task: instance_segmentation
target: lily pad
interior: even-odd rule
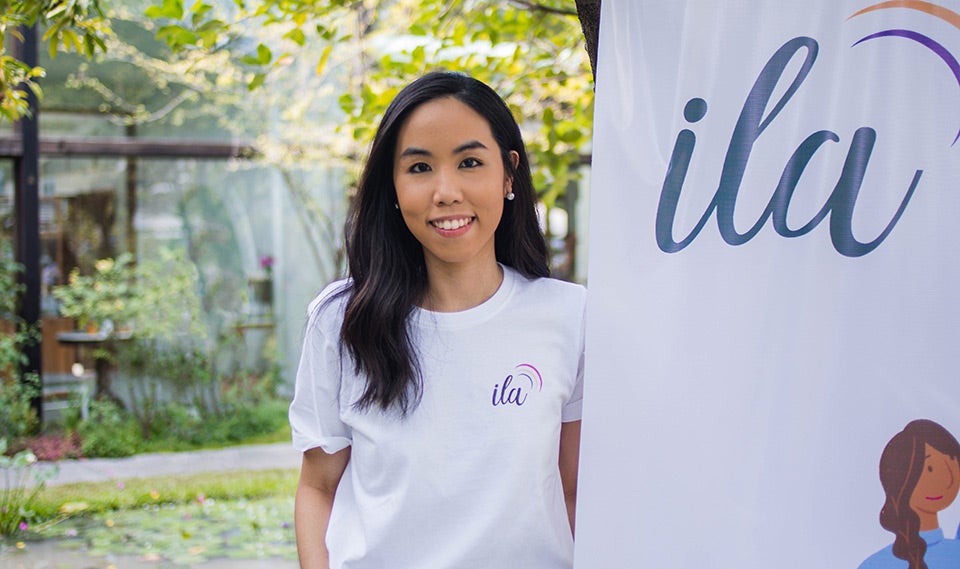
[[[293,523],[293,500],[289,497],[255,500],[218,501],[206,500],[185,505],[150,505],[141,509],[113,512],[67,521],[51,529],[52,536],[67,542],[84,543],[89,553],[98,556],[136,556],[145,561],[167,562],[179,566],[190,566],[215,559],[297,559]]]

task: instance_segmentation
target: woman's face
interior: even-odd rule
[[[960,464],[958,460],[936,450],[931,445],[925,444],[925,459],[922,473],[910,499],[910,507],[919,514],[935,514],[949,506],[957,497],[960,486]]]
[[[413,111],[399,131],[395,153],[393,175],[399,208],[406,225],[422,246],[428,269],[442,265],[463,267],[478,263],[495,263],[494,234],[502,216],[505,196],[511,189],[512,181],[506,175],[499,148],[486,119],[455,98],[441,98],[423,104]],[[519,158],[517,152],[510,152],[515,163]]]

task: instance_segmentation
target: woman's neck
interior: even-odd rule
[[[918,513],[920,520],[920,531],[928,531],[940,528],[937,513],[923,512]]]
[[[501,285],[503,278],[503,269],[495,262],[481,265],[473,264],[468,266],[450,265],[427,265],[428,289],[421,306],[428,310],[438,312],[458,312],[480,305],[494,295]]]

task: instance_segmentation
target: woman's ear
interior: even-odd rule
[[[504,189],[503,193],[505,198],[512,191],[512,187],[513,177],[510,173],[506,173],[504,184]],[[509,157],[513,167],[513,171],[517,170],[519,163],[519,152],[512,150],[509,153]]]

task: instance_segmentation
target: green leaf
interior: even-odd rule
[[[96,51],[96,43],[93,36],[89,33],[84,35],[84,47],[85,45],[84,53],[89,57],[93,56]]]
[[[566,143],[576,143],[581,139],[582,133],[578,130],[574,128],[569,129],[560,133],[560,140]]]
[[[339,97],[338,102],[341,109],[345,113],[349,115],[354,113],[357,109],[357,102],[354,96],[350,93],[344,93]]]
[[[413,50],[411,54],[411,62],[418,66],[424,62],[425,58],[425,46],[420,45]]]
[[[266,74],[262,73],[256,73],[253,78],[248,85],[248,91],[252,91],[258,88],[264,83],[266,78]]]
[[[270,49],[265,45],[261,43],[257,47],[257,59],[258,63],[264,65],[269,64],[272,58],[272,53]]]
[[[260,66],[269,64],[272,58],[272,53],[270,49],[262,43],[257,46],[257,55],[247,55],[240,58],[240,62],[247,65]]]
[[[329,60],[329,58],[332,52],[332,45],[327,45],[323,51],[316,67],[316,75],[321,76]]]
[[[192,11],[194,12],[191,20],[194,25],[199,25],[202,20],[207,13],[212,10],[212,6],[203,2],[199,2],[193,7]]]
[[[184,12],[182,0],[164,0],[161,6],[154,5],[149,7],[145,10],[145,16],[152,18],[168,18],[178,20],[183,17]]]
[[[66,11],[67,7],[67,3],[60,3],[48,11],[45,16],[47,20],[55,20],[59,17]]]
[[[555,113],[551,107],[548,107],[543,110],[542,118],[544,125],[551,129],[556,122],[555,117]]]
[[[83,53],[83,44],[80,37],[74,30],[66,28],[61,31],[62,42],[66,48],[68,41],[77,53]]]
[[[175,51],[181,49],[186,46],[197,44],[197,36],[192,32],[178,25],[164,26],[157,30],[156,35],[157,38],[163,40]]]
[[[300,46],[305,45],[306,37],[303,31],[298,27],[292,29],[283,36],[286,39],[288,39]]]

